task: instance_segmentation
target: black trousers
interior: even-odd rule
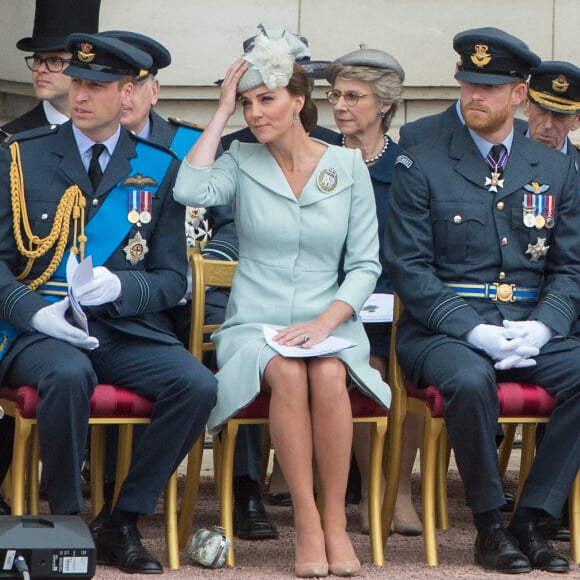
[[[519,502],[522,507],[540,508],[554,516],[558,516],[580,466],[580,423],[578,419],[580,406],[580,342],[572,338],[550,342],[535,359],[538,364],[534,367],[496,372],[490,359],[460,343],[448,343],[432,348],[423,365],[421,380],[423,384],[437,385],[445,401],[445,419],[458,467],[463,480],[468,504],[474,513],[480,513],[503,506],[504,500],[499,472],[495,438],[499,408],[496,381],[514,381],[541,385],[556,399],[557,407],[552,415]]]
[[[99,382],[125,387],[154,402],[151,423],[145,428],[133,455],[130,470],[119,495],[117,506],[121,509],[142,514],[153,513],[160,494],[171,473],[176,469],[204,428],[209,414],[216,401],[217,384],[214,376],[180,345],[167,344],[120,334],[94,351],[83,351],[67,343],[49,337],[26,348],[11,364],[5,377],[8,386],[28,384],[36,387],[41,397],[37,412],[40,453],[50,509],[53,514],[68,514],[82,511],[83,503],[80,488],[80,472],[86,445],[89,413],[89,401],[95,385]]]

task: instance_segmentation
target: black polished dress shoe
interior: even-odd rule
[[[527,557],[522,553],[513,537],[506,530],[500,523],[491,526],[485,530],[478,532],[475,544],[475,563],[488,570],[492,570],[501,573],[525,573],[531,571],[531,566]]]
[[[236,498],[234,505],[234,532],[236,536],[242,539],[260,540],[265,539],[274,539],[278,538],[278,533],[266,512],[260,496],[252,495],[246,498]]]
[[[97,563],[117,566],[122,571],[128,573],[153,574],[159,574],[163,572],[162,564],[142,546],[140,533],[135,525],[125,525],[120,528],[111,529],[103,527],[99,530],[95,542],[97,550]]]
[[[537,569],[550,572],[567,572],[569,569],[569,561],[554,550],[545,538],[537,522],[528,522],[524,524],[510,525],[508,528],[519,545],[520,549],[528,558],[533,569]]]
[[[544,536],[547,540],[558,541],[570,541],[570,533],[569,524],[561,518],[556,518],[546,517],[540,519],[539,526]]]
[[[4,498],[0,496],[0,516],[7,515],[7,516],[11,515],[11,508]]]
[[[108,520],[111,513],[111,502],[105,502],[102,508],[96,517],[87,525],[90,531],[94,541],[96,541],[97,536],[100,531],[107,520]]]

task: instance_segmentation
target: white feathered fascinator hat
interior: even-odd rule
[[[238,83],[237,92],[242,93],[264,84],[270,90],[287,86],[293,73],[293,67],[297,56],[309,47],[299,36],[288,31],[284,28],[268,28],[261,24],[258,26],[259,32],[254,39],[253,44],[244,55],[245,60],[250,64],[250,68],[244,74]]]

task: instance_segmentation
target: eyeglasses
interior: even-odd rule
[[[336,90],[331,90],[326,93],[327,98],[330,103],[336,105],[342,96],[348,106],[355,106],[358,102],[360,98],[368,96],[368,94],[358,94],[354,92],[348,92],[342,93]]]
[[[44,63],[49,72],[58,73],[62,71],[71,61],[71,59],[64,59],[56,56],[52,56],[45,58],[43,58],[38,55],[25,56],[25,61],[27,66],[30,70],[35,72],[39,70],[40,66]]]

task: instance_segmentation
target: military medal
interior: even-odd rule
[[[149,249],[147,245],[147,240],[142,237],[140,232],[137,232],[133,238],[129,239],[127,245],[123,249],[127,260],[134,266],[140,261],[144,259],[145,254],[148,253]]]
[[[530,260],[534,262],[538,262],[540,258],[546,255],[548,250],[550,246],[545,245],[546,238],[538,238],[535,245],[529,244],[527,249],[525,253],[530,255]]]
[[[555,211],[554,210],[554,195],[546,195],[547,205],[547,213],[545,221],[545,226],[548,228],[553,228],[555,223],[554,216]]]
[[[139,213],[137,210],[137,191],[135,190],[130,191],[132,192],[128,192],[129,200],[129,209],[128,213],[127,218],[130,223],[135,224],[139,221]]]
[[[488,187],[488,191],[498,193],[498,188],[503,188],[504,181],[501,177],[507,158],[507,152],[504,147],[496,163],[490,152],[486,157],[486,161],[492,171],[491,173],[491,177],[486,177],[485,180],[484,186]]]
[[[320,190],[325,193],[330,193],[337,187],[338,183],[338,178],[336,170],[331,167],[320,172],[317,178],[317,184]]]
[[[152,196],[151,191],[145,190],[140,192],[140,210],[139,218],[142,223],[147,224],[151,221],[151,204]]]
[[[540,194],[536,196],[537,202],[537,212],[535,218],[535,225],[536,229],[541,229],[544,227],[545,223],[544,211],[545,205],[545,196]]]
[[[534,196],[530,194],[524,194],[523,207],[523,222],[525,226],[529,228],[534,227],[535,223],[535,203]]]

